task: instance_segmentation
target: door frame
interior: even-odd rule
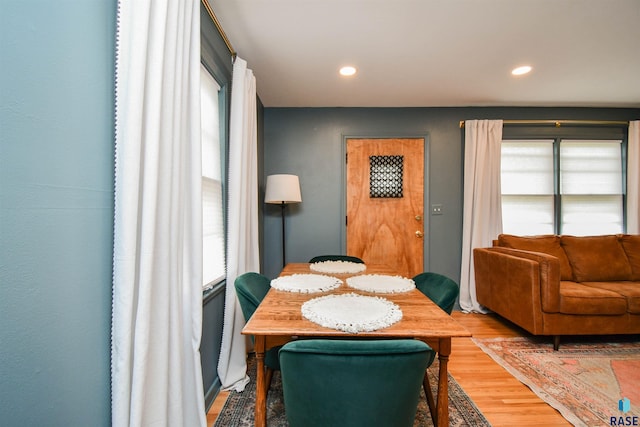
[[[346,160],[348,139],[412,139],[424,139],[424,173],[423,196],[423,224],[424,228],[423,245],[423,271],[430,271],[430,235],[431,227],[430,203],[429,199],[430,191],[430,166],[429,162],[430,156],[430,143],[428,134],[368,134],[342,134],[341,153],[342,164],[341,171],[341,186],[342,196],[340,202],[340,211],[341,225],[340,230],[341,252],[346,254],[346,247],[347,186],[346,175],[347,177],[347,165]]]

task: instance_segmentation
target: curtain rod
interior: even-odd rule
[[[503,120],[503,125],[553,125],[556,127],[560,127],[563,125],[596,125],[619,126],[629,126],[629,121],[594,120]],[[465,121],[461,120],[459,123],[459,128],[464,128]]]
[[[208,0],[201,0],[209,15],[222,38],[232,57],[232,61],[235,61],[237,54],[233,48],[231,44],[213,10],[209,4]]]

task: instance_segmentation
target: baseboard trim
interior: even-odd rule
[[[221,390],[221,384],[220,379],[216,377],[215,381],[214,381],[206,392],[204,397],[205,403],[206,412],[208,412],[210,408],[218,394]]]

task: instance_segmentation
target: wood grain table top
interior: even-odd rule
[[[315,293],[302,293],[271,289],[263,300],[254,314],[244,327],[242,333],[247,335],[280,336],[289,335],[293,336],[344,337],[403,338],[435,339],[443,337],[467,337],[471,335],[467,330],[417,289],[400,293],[372,293],[347,287],[346,279],[354,274],[327,274],[344,280],[345,283],[335,290]],[[301,312],[301,305],[310,299],[326,295],[351,293],[384,298],[398,305],[403,313],[402,320],[386,328],[368,332],[349,333],[334,329],[323,327],[304,318]],[[296,274],[319,274],[310,270],[308,263],[287,264],[280,276]],[[387,266],[367,266],[367,271],[358,274],[378,274],[395,275]]]

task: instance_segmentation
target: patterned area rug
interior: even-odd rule
[[[520,381],[526,385],[543,400],[556,409],[571,423],[576,426],[588,426],[633,425],[625,423],[626,419],[640,416],[640,341],[631,341],[637,337],[623,338],[615,343],[608,343],[593,339],[561,344],[558,351],[554,351],[548,339],[518,338],[474,339],[478,346]]]
[[[242,393],[231,391],[213,427],[244,426],[253,426],[255,398],[255,358],[250,357],[248,363],[248,372],[251,380]],[[474,427],[491,426],[472,401],[464,392],[457,382],[449,374],[449,411],[451,427],[462,427],[467,426]],[[276,371],[273,376],[267,399],[267,425],[271,427],[288,425],[285,414],[280,373]],[[414,426],[433,426],[425,395],[422,391]],[[436,392],[438,362],[437,359],[429,369],[429,374],[435,396]]]

